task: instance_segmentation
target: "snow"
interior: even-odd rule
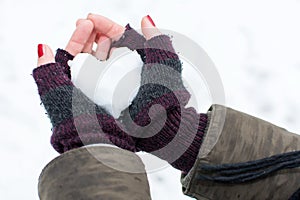
[[[108,17],[121,24],[131,23],[133,27],[139,28],[141,17],[149,13],[158,27],[182,33],[198,43],[207,53],[216,65],[224,85],[226,97],[226,105],[259,117],[295,132],[300,132],[299,78],[300,74],[300,27],[299,23],[300,15],[300,0],[283,1],[275,0],[254,0],[240,1],[236,0],[218,1],[191,0],[184,2],[180,0],[164,1],[129,0],[93,1],[61,1],[55,0],[49,1],[27,0],[29,1],[0,0],[0,58],[1,68],[0,81],[1,85],[0,96],[0,120],[2,129],[1,133],[0,154],[2,160],[0,168],[0,199],[38,199],[37,190],[38,177],[43,167],[51,160],[58,155],[50,145],[51,125],[40,102],[36,86],[31,75],[32,71],[36,64],[36,47],[38,43],[47,43],[54,49],[65,46],[75,27],[75,23],[78,18],[85,18],[88,13],[97,13]],[[162,170],[150,173],[149,178],[153,199],[191,199],[181,194],[180,173],[176,170],[168,167]],[[202,107],[200,112],[206,112]]]

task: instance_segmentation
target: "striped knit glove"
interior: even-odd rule
[[[101,143],[113,144],[124,149],[136,152],[134,140],[124,130],[127,130],[105,110],[101,107],[95,104],[77,88],[72,84],[71,79],[70,68],[67,64],[68,60],[72,60],[73,56],[64,50],[58,49],[55,57],[56,63],[46,64],[36,68],[33,71],[33,76],[38,87],[38,91],[43,105],[44,105],[53,127],[52,130],[51,143],[55,150],[62,153],[75,148],[90,144]]]
[[[145,151],[155,155],[167,161],[174,167],[184,172],[188,172],[195,162],[203,137],[207,122],[207,114],[198,114],[194,108],[184,108],[189,101],[190,95],[184,86],[182,80],[182,64],[174,50],[170,38],[166,35],[162,35],[156,36],[147,41],[139,34],[128,25],[123,37],[113,46],[118,47],[117,43],[127,47],[132,50],[137,50],[141,57],[144,63],[141,76],[141,86],[136,96],[129,107],[122,114],[122,120],[130,131],[136,138],[136,148],[140,151]],[[154,106],[156,104],[162,105],[160,107]]]

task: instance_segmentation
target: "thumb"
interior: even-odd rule
[[[55,62],[54,55],[52,51],[48,45],[42,44],[38,44],[38,50],[37,48],[38,56],[37,66],[39,66],[50,63],[54,63]]]
[[[141,23],[142,32],[143,34],[147,40],[151,39],[151,38],[156,36],[161,35],[161,33],[158,28],[156,28],[155,24],[152,19],[148,14],[147,16],[143,17]]]

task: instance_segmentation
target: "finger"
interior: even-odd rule
[[[96,32],[94,29],[90,36],[84,47],[82,51],[82,53],[87,53],[91,54],[93,49],[93,45],[96,37]],[[78,19],[76,22],[76,27],[77,27],[82,23],[84,23],[86,19]]]
[[[80,21],[79,19],[78,25],[73,33],[73,34],[65,49],[68,52],[74,56],[75,56],[79,53],[82,52],[91,35],[93,31],[94,27],[93,23],[89,20],[84,20]]]
[[[145,37],[147,40],[151,39],[151,38],[156,36],[161,35],[161,33],[158,28],[157,29],[152,19],[148,14],[147,16],[143,17],[141,23],[142,32]]]
[[[93,49],[93,45],[96,39],[96,31],[93,31],[90,36],[84,47],[82,51],[84,53],[89,53],[91,54]]]
[[[78,19],[76,22],[76,27],[81,23],[87,19]]]
[[[92,21],[94,23],[94,27],[97,32],[105,35],[110,38],[114,41],[118,40],[121,37],[125,30],[126,29],[122,26],[103,16],[94,14],[89,14],[88,17],[88,19]]]
[[[38,57],[37,66],[39,66],[50,63],[54,63],[55,62],[54,55],[52,51],[48,45],[42,44],[38,44]]]
[[[107,59],[111,44],[111,39],[105,35],[101,35],[98,40],[97,43],[97,47],[94,55],[97,59],[101,60],[105,60]]]

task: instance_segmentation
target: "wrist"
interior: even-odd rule
[[[181,173],[187,174],[193,166],[194,165],[199,153],[200,148],[202,144],[206,132],[206,128],[208,125],[208,118],[206,114],[200,114],[199,122],[197,132],[192,142],[189,146],[185,146],[187,147],[185,152],[175,161],[171,163],[170,163],[174,168],[178,169],[183,172]]]
[[[199,150],[202,143],[205,131],[208,121],[207,114],[198,114],[194,108],[188,108],[181,111],[177,110],[173,110],[167,113],[167,119],[161,130],[156,131],[159,129],[161,116],[159,115],[151,119],[154,119],[149,128],[147,128],[146,132],[157,133],[150,137],[145,138],[145,135],[143,135],[137,139],[136,146],[138,150],[147,152],[152,154],[166,161],[171,164],[174,168],[178,169],[184,172],[188,172],[192,167],[198,155]],[[140,134],[144,134],[146,130],[143,130]]]
[[[88,145],[93,144],[112,144],[124,149],[134,152],[136,151],[134,139],[121,129],[118,127],[122,125],[116,123],[110,116],[106,116],[102,114],[97,114],[95,115],[85,114],[68,119],[53,128],[53,133],[51,137],[51,144],[57,152],[62,153],[79,147]]]

